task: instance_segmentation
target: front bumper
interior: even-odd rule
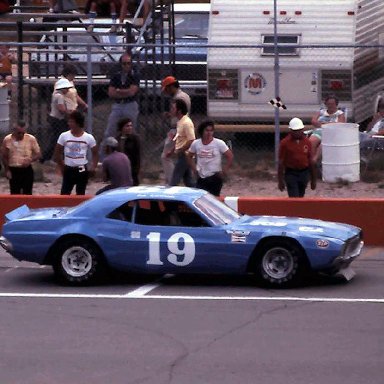
[[[0,237],[0,244],[1,246],[6,252],[11,253],[11,252],[13,248],[11,242],[6,239],[5,237],[1,236]]]

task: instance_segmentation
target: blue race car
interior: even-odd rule
[[[73,208],[59,208],[29,209],[26,205],[7,213],[0,242],[4,249],[17,259],[52,266],[57,277],[63,282],[75,285],[88,284],[104,276],[108,268],[132,272],[163,274],[167,273],[244,274],[252,273],[271,286],[283,286],[299,279],[306,270],[319,271],[331,274],[342,272],[347,279],[353,275],[348,265],[360,254],[363,245],[361,229],[351,225],[301,218],[241,215],[203,190],[180,187],[141,186],[113,190],[97,196]]]

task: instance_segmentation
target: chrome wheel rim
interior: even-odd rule
[[[274,279],[282,279],[286,278],[294,271],[295,267],[295,263],[294,258],[291,252],[284,248],[277,247],[271,249],[266,252],[263,258],[262,262],[263,268],[266,274],[270,277]]]
[[[81,277],[87,274],[91,270],[92,266],[92,256],[89,251],[84,248],[80,246],[74,246],[67,249],[64,253],[62,257],[62,266],[65,272],[69,275],[73,277]]]

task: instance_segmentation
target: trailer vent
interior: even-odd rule
[[[209,94],[208,96],[210,100],[230,100],[228,101],[238,100],[239,96],[239,92],[238,91],[239,87],[238,72],[236,69],[209,69],[208,74],[208,86]]]
[[[299,56],[299,47],[295,47],[294,45],[298,45],[300,42],[300,35],[278,35],[277,38],[278,47],[278,51],[279,55],[286,56]],[[262,45],[263,43],[262,54],[264,56],[270,56],[274,55],[274,35],[262,35]]]

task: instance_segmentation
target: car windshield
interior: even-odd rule
[[[208,13],[176,13],[174,17],[175,25],[175,38],[178,39],[193,38],[208,39],[208,27],[209,17]],[[168,39],[168,29],[167,27],[163,29],[164,31],[164,38]]]
[[[242,216],[210,194],[206,194],[194,201],[194,206],[198,209],[206,216],[216,225],[223,225],[228,224],[240,218]]]

